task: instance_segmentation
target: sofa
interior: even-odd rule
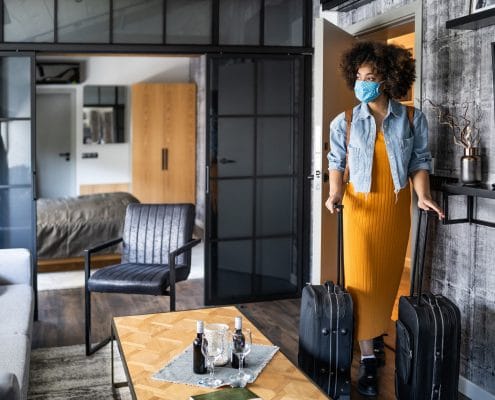
[[[32,286],[31,257],[30,252],[25,249],[0,249],[0,400],[11,400],[26,399],[29,379],[29,369],[33,321],[34,295]]]

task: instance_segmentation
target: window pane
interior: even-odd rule
[[[216,181],[217,187],[217,209],[222,211],[217,216],[217,238],[225,238],[247,236],[251,236],[252,232],[253,184],[251,180],[247,179],[238,180],[231,179],[227,180],[220,180]]]
[[[256,274],[259,278],[261,289],[262,292],[271,294],[280,293],[297,290],[297,275],[292,272],[296,270],[295,244],[292,238],[279,238],[256,240]]]
[[[32,210],[33,194],[31,188],[17,188],[15,189],[0,189],[0,203],[3,207],[0,207],[0,248],[32,248],[32,223],[33,219]]]
[[[117,87],[118,95],[118,104],[123,105],[127,103],[127,88],[124,86],[119,86]]]
[[[257,123],[257,175],[292,174],[293,170],[292,165],[293,161],[293,145],[294,141],[293,137],[292,118],[258,118]]]
[[[114,43],[162,43],[163,39],[163,0],[113,0],[114,14],[114,23],[113,27],[114,31],[113,38]]]
[[[92,105],[99,104],[99,101],[98,86],[84,86],[83,92],[84,104],[85,105]]]
[[[276,235],[293,233],[294,228],[293,219],[295,219],[295,211],[293,205],[296,198],[293,188],[293,178],[265,178],[257,180],[256,193],[257,200],[256,213],[256,235],[258,236],[275,234]]]
[[[167,0],[166,19],[166,40],[167,44],[211,44],[211,33],[212,9],[211,0]]]
[[[220,44],[235,45],[259,45],[260,5],[260,0],[220,0],[220,12],[219,40]]]
[[[54,0],[26,0],[22,1],[16,0],[4,0],[4,40],[7,42],[54,42]]]
[[[0,185],[31,184],[32,179],[31,174],[31,121],[14,121],[12,122],[0,122]]]
[[[81,42],[94,43],[109,43],[109,0],[82,0],[78,1],[70,0],[58,0],[58,41],[62,42],[83,43]]]
[[[116,90],[116,86],[100,86],[100,104],[106,105],[113,104],[116,102],[115,94]]]
[[[302,46],[303,42],[303,9],[305,2],[300,0],[265,0],[264,45],[271,45],[294,46]]]
[[[297,104],[299,93],[293,89],[294,76],[298,71],[294,69],[298,64],[292,60],[262,60],[258,62],[258,90],[257,103],[258,113],[263,114],[291,114],[295,104]]]
[[[0,117],[5,118],[29,118],[31,115],[31,61],[29,57],[2,57],[0,60]]]
[[[218,122],[218,147],[216,158],[217,158],[218,172],[218,177],[252,175],[254,166],[254,120],[251,118],[221,118]]]
[[[218,115],[233,114],[254,114],[254,90],[255,86],[254,69],[255,64],[251,60],[239,59],[238,60],[220,61],[218,69]]]
[[[252,241],[229,241],[225,242],[212,243],[212,255],[216,260],[217,269],[215,273],[216,277],[215,286],[215,296],[220,299],[228,299],[237,296],[248,296],[253,293],[252,280],[250,275],[252,267]]]

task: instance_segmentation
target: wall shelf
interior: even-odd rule
[[[490,9],[470,14],[462,17],[447,21],[446,24],[446,29],[476,30],[487,26],[495,24],[495,7]]]
[[[480,220],[475,217],[473,212],[474,206],[474,200],[478,198],[495,199],[495,189],[486,184],[482,184],[475,186],[467,186],[457,182],[457,179],[453,178],[444,178],[436,176],[432,178],[432,189],[442,192],[442,204],[445,216],[442,224],[447,225],[462,223],[472,223],[495,228],[495,221],[490,221]],[[467,197],[466,217],[457,219],[449,219],[449,196],[458,196],[459,195]]]
[[[321,0],[322,8],[324,10],[329,10],[345,12],[359,7],[369,3],[373,0]]]

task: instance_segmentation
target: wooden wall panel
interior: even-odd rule
[[[178,84],[137,84],[132,86],[132,193],[142,202],[156,203],[165,202],[175,203],[180,202],[195,203],[196,167],[196,84],[180,83]]]

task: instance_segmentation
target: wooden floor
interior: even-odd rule
[[[44,291],[39,293],[39,321],[35,322],[33,336],[33,348],[71,345],[84,343],[84,296],[83,289],[66,289],[54,291]],[[279,346],[291,361],[297,365],[299,311],[300,303],[299,299],[289,299],[276,301],[242,304],[237,307],[275,344]],[[96,338],[102,338],[108,334],[112,315],[123,315],[140,314],[169,311],[168,297],[113,294],[93,294],[93,332]],[[177,309],[182,310],[203,307],[203,280],[191,280],[178,284],[177,292]],[[387,365],[379,371],[380,393],[378,398],[382,400],[395,399],[394,388],[394,352],[386,348]],[[355,383],[359,358],[359,354],[355,352],[352,374],[353,378],[353,400],[366,399],[356,392]]]

